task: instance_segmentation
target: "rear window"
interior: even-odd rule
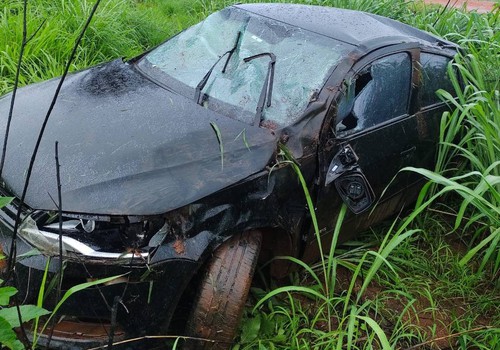
[[[441,100],[435,91],[442,89],[449,92],[453,96],[455,96],[455,92],[452,84],[448,76],[447,67],[451,59],[450,58],[438,55],[426,53],[421,53],[420,59],[422,70],[422,86],[420,90],[420,95],[421,107],[424,108],[435,104],[441,102]]]

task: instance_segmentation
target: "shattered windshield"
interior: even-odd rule
[[[139,68],[165,85],[187,97],[195,100],[196,88],[210,70],[215,65],[202,89],[202,99],[196,101],[211,109],[235,119],[251,124],[253,123],[260,96],[268,74],[269,59],[255,59],[245,62],[244,58],[263,53],[272,53],[276,58],[274,79],[271,101],[267,103],[262,113],[262,119],[278,126],[287,126],[298,120],[313,95],[321,89],[328,75],[350,46],[327,37],[241,10],[233,7],[214,13],[201,22],[169,40],[145,56],[139,63]],[[231,55],[226,53],[234,49]]]

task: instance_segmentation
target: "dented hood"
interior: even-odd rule
[[[56,170],[54,144],[59,141],[59,152],[63,210],[69,212],[118,215],[147,215],[160,214],[190,203],[237,182],[265,168],[276,150],[277,139],[269,130],[251,126],[220,115],[196,104],[191,100],[159,87],[143,77],[130,64],[117,60],[104,65],[95,67],[67,77],[48,123],[33,170],[25,202],[34,209],[55,210],[56,206],[50,197],[57,199]],[[18,91],[11,127],[5,164],[2,176],[7,188],[20,197],[24,184],[26,171],[42,123],[59,80],[53,80],[23,88]],[[0,138],[3,143],[10,98],[9,94],[0,100]],[[216,130],[220,131],[220,142]]]

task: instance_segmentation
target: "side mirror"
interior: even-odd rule
[[[373,204],[375,197],[373,190],[358,164],[359,158],[350,145],[343,145],[339,151],[332,160],[325,178],[325,187],[333,182],[338,192],[342,199],[354,214],[358,214],[364,212]]]
[[[354,214],[360,214],[369,208],[373,203],[375,198],[373,190],[365,176],[358,168],[342,175],[334,182],[339,195],[349,208]]]
[[[326,176],[325,182],[325,186],[327,186],[334,181],[339,177],[346,172],[358,167],[357,162],[359,158],[349,144],[341,146],[341,148],[334,157],[331,162]]]

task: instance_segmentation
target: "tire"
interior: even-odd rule
[[[194,300],[192,310],[187,322],[186,332],[188,336],[212,340],[212,342],[187,340],[183,349],[210,349],[225,350],[230,348],[239,326],[257,262],[261,244],[262,236],[260,231],[253,230],[238,234],[232,237],[217,249],[208,264],[201,280],[200,290]]]

